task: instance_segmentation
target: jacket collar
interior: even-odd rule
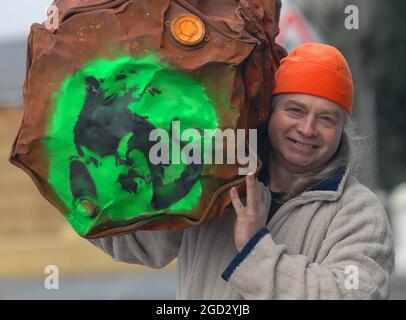
[[[308,189],[293,199],[292,199],[287,202],[293,202],[297,204],[304,204],[313,201],[335,201],[340,198],[343,192],[344,186],[346,182],[349,175],[349,168],[346,166],[342,166],[337,169],[332,176],[324,180],[313,185]],[[267,203],[268,207],[270,206],[272,197],[269,188],[261,182],[260,184],[262,188],[263,193]]]
[[[339,167],[332,176],[312,186],[306,191],[305,191],[296,197],[284,203],[271,219],[268,223],[268,227],[271,223],[275,226],[275,221],[279,219],[287,212],[294,209],[297,206],[306,204],[315,201],[337,201],[341,196],[349,174],[349,167]],[[268,211],[270,207],[272,198],[269,188],[261,182],[264,198],[266,200]]]
[[[342,181],[345,180],[348,167],[343,167],[336,168],[336,170],[332,176],[318,183],[311,186],[307,191],[339,191],[339,188]]]
[[[346,182],[349,175],[349,169],[347,166],[343,166],[336,169],[336,170],[332,176],[324,180],[313,185],[301,194],[306,198],[320,197],[325,198],[322,200],[327,200],[332,201],[337,200],[341,195],[343,191]]]

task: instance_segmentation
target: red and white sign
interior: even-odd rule
[[[276,42],[280,44],[287,49],[288,53],[289,52],[299,45],[303,43],[310,42],[320,42],[320,38],[315,32],[311,25],[307,22],[305,18],[296,5],[293,5],[291,1],[285,0],[282,3],[282,7],[279,25],[280,27],[280,32],[277,38],[276,37]]]

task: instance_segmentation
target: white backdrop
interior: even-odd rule
[[[46,20],[46,10],[53,1],[51,0],[20,0],[16,1],[9,1],[7,6],[2,6],[0,13],[0,42],[8,40],[12,40],[18,38],[26,38],[29,32],[31,24],[35,22],[41,23]]]

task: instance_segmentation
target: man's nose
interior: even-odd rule
[[[308,137],[313,137],[317,135],[317,133],[315,125],[315,120],[311,117],[306,117],[302,119],[301,120],[299,124],[298,123],[297,129],[303,136]]]

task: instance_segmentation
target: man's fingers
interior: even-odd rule
[[[261,196],[261,194],[258,194],[258,190],[255,176],[252,172],[252,174],[248,174],[246,177],[247,197],[247,207],[251,209],[255,208],[256,204],[258,200],[258,196]]]
[[[230,190],[230,197],[234,208],[238,216],[245,208],[239,197],[237,190],[234,186]]]

